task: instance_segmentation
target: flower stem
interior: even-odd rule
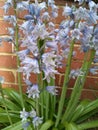
[[[81,69],[84,74],[83,76],[78,76],[73,89],[70,100],[68,104],[65,112],[61,122],[64,123],[65,120],[70,121],[71,119],[71,115],[73,115],[74,110],[78,102],[83,88],[86,78],[87,75],[89,71],[89,69],[93,60],[95,53],[94,49],[93,51],[92,49],[90,52],[90,56],[88,52],[87,56],[88,57],[84,59],[84,62]],[[90,57],[90,58],[88,61],[87,58]]]
[[[68,85],[69,80],[69,76],[71,64],[72,57],[73,51],[75,40],[72,40],[71,44],[70,45],[70,52],[68,56],[68,60],[66,68],[65,74],[64,78],[65,76],[63,85],[62,90],[62,91],[59,103],[58,112],[56,120],[55,127],[57,127],[61,118],[61,116],[64,104],[65,97]]]
[[[21,98],[21,104],[24,109],[23,93],[22,90],[21,75],[20,72],[18,72],[18,82],[19,90]],[[18,53],[19,50],[19,44],[18,39],[19,39],[18,35],[19,33],[18,24],[16,22],[15,31],[15,46],[16,44],[15,48]],[[16,4],[15,0],[14,1],[14,11],[16,18],[17,19],[17,13],[16,8]],[[18,68],[20,65],[20,61],[17,55],[17,64]],[[17,21],[19,20],[15,20]]]

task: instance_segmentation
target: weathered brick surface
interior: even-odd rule
[[[16,56],[4,55],[0,55],[0,68],[4,68],[13,69],[13,68],[16,69],[17,68],[16,61]]]
[[[4,81],[7,82],[15,83],[15,73],[11,71],[5,71],[7,70],[3,71],[5,70],[0,70],[0,76],[4,77]]]
[[[88,90],[84,89],[82,92],[81,97],[79,98],[84,99],[88,99],[93,100],[97,98],[98,98],[98,91]],[[69,97],[71,95],[72,89],[68,89],[67,93],[67,97]]]
[[[12,45],[12,44],[6,42],[2,42],[1,46],[0,47],[0,53],[12,53],[12,52],[14,49]]]

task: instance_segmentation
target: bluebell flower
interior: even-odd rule
[[[18,2],[16,8],[19,12],[20,11],[27,10],[29,5],[29,1],[20,1],[22,2]]]
[[[82,35],[82,34],[79,29],[75,28],[75,29],[71,31],[71,35],[72,39],[76,39],[79,40]]]
[[[35,110],[33,108],[29,113],[31,118],[37,117],[35,116],[37,115]]]
[[[51,13],[53,18],[56,18],[58,15],[58,7],[54,4],[50,7],[52,8],[52,12]]]
[[[92,12],[97,13],[98,6],[95,2],[91,0],[90,2],[89,0],[88,6],[89,4],[90,11],[94,11]]]
[[[40,73],[38,60],[36,59],[31,58],[27,57],[25,57],[25,58],[21,63],[21,65],[23,66],[19,67],[18,71],[21,72],[23,72],[24,76],[26,76],[26,79],[29,79],[31,71],[32,72],[36,74]]]
[[[55,4],[55,1],[53,0],[48,0],[48,6],[51,6]]]
[[[85,23],[87,22],[80,22],[79,25],[79,27],[78,27],[81,32],[84,38],[85,37],[86,39],[86,37],[91,38],[93,33],[93,26],[89,26]]]
[[[5,77],[0,76],[0,83],[3,84],[5,79],[3,78]]]
[[[95,57],[93,61],[94,63],[98,63],[98,57]]]
[[[78,1],[80,6],[82,4],[84,4],[82,3],[86,0],[74,0],[75,2]]]
[[[21,110],[20,113],[20,119],[21,117],[22,121],[26,121],[29,116],[29,112],[26,112],[24,107],[22,112]]]
[[[74,14],[76,20],[87,20],[88,14],[88,10],[86,8],[80,7],[72,13]]]
[[[12,26],[15,26],[17,22],[16,17],[17,16],[11,15],[9,16],[5,16],[3,17],[5,21],[7,21],[12,24],[14,25]]]
[[[51,48],[52,51],[57,51],[58,49],[57,42],[55,41],[47,41],[45,42],[46,46],[46,47]]]
[[[48,24],[48,28],[50,31],[55,29],[55,24],[53,22],[49,22]]]
[[[3,41],[7,42],[12,43],[14,40],[12,36],[8,36],[10,37],[3,37]]]
[[[34,98],[32,99],[39,98],[39,94],[40,92],[37,84],[33,84],[32,86],[28,86],[27,90],[28,98]]]
[[[17,52],[18,57],[19,55],[20,60],[22,60],[29,54],[30,50],[29,49],[25,49],[27,50],[24,50]]]
[[[75,69],[71,70],[69,77],[74,79],[79,76],[83,76],[85,74],[82,70],[81,72],[81,69],[79,69],[73,70]]]
[[[63,47],[69,44],[69,40],[70,40],[69,36],[70,28],[66,27],[65,29],[60,29],[56,37],[56,40],[59,41],[61,46]]]
[[[43,21],[46,21],[44,22],[49,21],[50,17],[48,12],[44,12],[41,17]]]
[[[58,72],[55,68],[54,66],[47,66],[43,65],[42,68],[43,73],[44,72],[45,77],[42,79],[45,80],[46,79],[48,83],[50,82],[50,78],[56,79],[55,78],[55,74],[58,74]]]
[[[8,31],[10,35],[14,35],[15,31],[14,28],[9,28],[11,27],[7,28]]]
[[[33,85],[31,81],[27,79],[25,79],[24,82],[25,82],[27,86],[32,86]]]
[[[32,122],[34,126],[34,128],[38,127],[39,125],[43,123],[43,119],[44,118],[40,117],[37,116],[33,118]]]
[[[41,39],[45,39],[49,34],[47,30],[46,29],[45,24],[39,24],[41,23],[37,24],[36,23],[34,30],[33,29],[32,34],[35,38],[36,39],[40,38]]]
[[[7,3],[12,6],[13,6],[13,0],[7,0],[6,3]]]
[[[47,80],[47,82],[51,82],[50,81],[51,76],[53,78],[55,78],[55,74],[58,74],[58,71],[54,68],[58,65],[56,65],[56,61],[57,55],[56,56],[55,52],[46,52],[48,53],[44,53],[42,56],[42,72],[43,70],[45,77],[43,78]]]
[[[48,65],[53,66],[55,67],[56,66],[55,63],[56,54],[53,52],[46,52],[48,53],[44,53],[42,56],[42,61],[46,66],[50,66]]]
[[[5,14],[7,14],[9,9],[10,9],[11,6],[12,5],[6,2],[2,8],[3,9]]]
[[[58,93],[57,86],[47,86],[46,89],[50,94],[54,95],[58,95]]]
[[[97,24],[98,17],[97,14],[91,11],[90,12],[89,10],[88,15],[86,20],[89,25],[96,24]]]
[[[61,53],[63,57],[68,58],[69,52],[70,51],[69,47],[65,47],[67,48],[62,48],[62,53]]]
[[[93,66],[95,67],[90,68],[90,70],[89,70],[91,74],[96,75],[94,74],[98,74],[98,66]]]
[[[30,122],[28,121],[24,122],[23,122],[22,126],[23,130],[28,130],[28,128],[30,124]]]
[[[46,3],[44,2],[40,3],[39,4],[37,0],[34,2],[36,3],[30,4],[29,4],[28,8],[29,14],[33,16],[34,21],[36,22],[37,19],[39,19],[41,11],[46,8]]]
[[[20,29],[23,30],[24,34],[25,32],[26,30],[26,34],[28,31],[28,33],[32,33],[31,32],[34,28],[33,23],[35,22],[32,20],[28,20],[30,21],[26,21],[22,23],[24,24],[20,25]]]
[[[59,26],[61,30],[62,29],[71,28],[69,29],[73,28],[75,23],[74,20],[63,20],[60,24]]]
[[[73,12],[71,7],[70,7],[66,4],[65,8],[64,6],[63,16],[66,16],[64,17],[69,16],[73,15]]]

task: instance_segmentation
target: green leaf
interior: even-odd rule
[[[90,101],[88,100],[83,100],[77,107],[74,112],[72,116],[71,122],[78,120],[76,119],[80,117],[84,110],[86,108]]]
[[[9,121],[7,113],[0,113],[0,123],[7,123],[8,122],[9,124]],[[15,114],[9,113],[9,115],[13,123],[14,123],[20,120],[19,116]]]
[[[80,130],[75,123],[71,122],[73,123],[66,123],[65,127],[66,129],[67,130]]]
[[[47,130],[55,123],[51,120],[48,120],[41,126],[40,130]]]
[[[18,105],[19,106],[22,108],[21,104],[20,95],[17,91],[12,89],[13,88],[5,88],[4,91],[5,95],[7,95],[9,99],[10,98],[12,101],[13,99],[15,103],[16,102]]]
[[[75,121],[79,124],[84,121],[95,115],[95,117],[98,112],[98,109],[94,109],[96,110],[91,111],[88,113],[82,116]]]
[[[95,100],[90,102],[85,108],[82,114],[82,115],[86,114],[91,111],[97,108],[98,108],[98,99]]]
[[[20,111],[22,109],[12,101],[9,99],[5,98],[6,107],[11,110],[16,110]],[[0,105],[2,103],[3,106],[4,104],[3,99],[4,98],[0,97]]]
[[[22,122],[20,122],[22,121],[18,122],[14,124],[2,129],[3,130],[23,130],[22,126],[23,126]]]
[[[98,129],[98,120],[94,120],[92,121],[86,122],[79,125],[78,126],[79,129],[84,130],[92,128],[96,128],[97,127]]]

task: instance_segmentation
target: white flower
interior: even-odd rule
[[[73,39],[75,39],[79,40],[82,35],[82,34],[79,29],[75,29],[71,31],[71,35]]]
[[[74,79],[79,76],[83,76],[84,74],[84,72],[79,69],[73,70],[75,69],[71,70],[69,77]]]
[[[38,127],[41,123],[42,125],[43,119],[42,117],[35,116],[37,117],[34,117],[32,122],[34,126],[34,128]]]
[[[31,112],[30,110],[30,117],[36,117],[36,112],[33,108]]]
[[[35,98],[39,98],[39,95],[40,91],[38,90],[38,86],[39,85],[35,84],[34,85],[33,84],[31,88],[30,85],[27,89],[28,98],[32,98],[30,97]]]
[[[47,86],[46,89],[50,94],[54,95],[58,95],[58,91],[57,88],[56,90],[57,86]]]
[[[67,7],[67,3],[66,6],[64,8],[63,14],[64,16],[68,16],[72,15],[72,10],[68,5]]]
[[[29,113],[25,111],[25,108],[23,108],[23,111],[20,111],[20,118],[22,118],[22,121],[26,121],[29,116]]]
[[[38,38],[45,39],[49,34],[46,30],[46,28],[44,24],[37,24],[32,32],[32,36],[33,34],[36,39]]]

